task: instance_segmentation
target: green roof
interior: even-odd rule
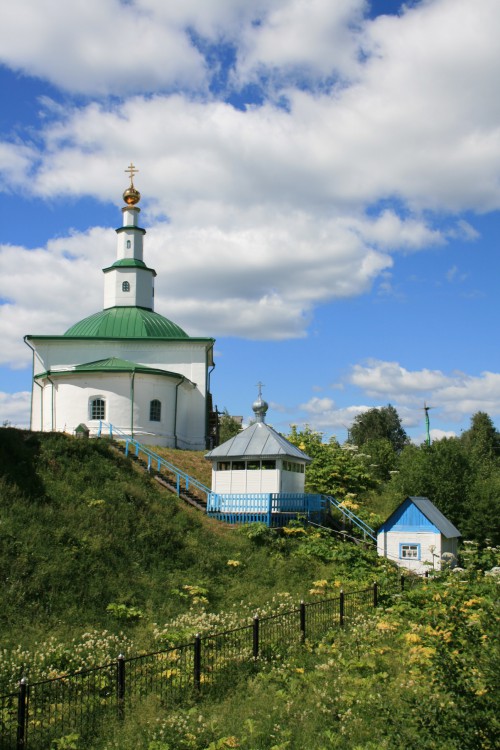
[[[158,368],[153,368],[115,357],[108,358],[88,363],[81,364],[74,367],[74,372],[110,371],[115,372],[142,372],[183,377],[174,372],[162,370]]]
[[[136,307],[114,307],[106,309],[80,321],[68,329],[63,336],[70,337],[103,338],[114,338],[187,339],[191,338],[179,326],[166,318],[148,309]]]
[[[137,259],[129,258],[124,258],[126,259],[117,260],[110,266],[103,270],[108,270],[109,268],[118,267],[136,267],[145,268],[148,270],[154,270],[148,268],[145,263],[145,262]]]
[[[111,372],[115,373],[122,372],[130,373],[132,372],[150,374],[181,378],[186,381],[191,382],[188,378],[178,373],[157,368],[153,368],[116,357],[112,357],[104,359],[78,365],[68,370],[51,370],[34,376],[37,378],[43,378],[50,374],[51,377],[64,376],[88,372]]]

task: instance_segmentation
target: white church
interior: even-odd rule
[[[154,280],[157,273],[143,261],[143,239],[146,231],[138,225],[140,193],[134,186],[135,168],[132,163],[126,171],[130,174],[130,186],[123,194],[124,201],[122,226],[117,229],[116,261],[104,269],[104,309],[74,324],[62,335],[27,335],[24,340],[33,351],[33,366],[31,412],[31,429],[35,431],[61,431],[72,433],[82,426],[90,435],[97,434],[105,423],[145,444],[196,450],[212,447],[210,435],[212,410],[210,388],[210,375],[214,367],[213,356],[214,339],[190,337],[182,328],[154,311]]]

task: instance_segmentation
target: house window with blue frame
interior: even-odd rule
[[[105,420],[106,416],[106,408],[105,399],[101,397],[92,397],[89,402],[89,416],[91,420]]]
[[[420,560],[420,544],[416,543],[400,543],[399,548],[399,555],[400,559],[409,559]]]
[[[157,399],[153,399],[150,403],[150,421],[161,422],[161,402]]]

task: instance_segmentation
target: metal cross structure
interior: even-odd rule
[[[129,174],[131,185],[132,188],[133,186],[133,179],[136,173],[140,172],[139,171],[133,164],[133,162],[131,162],[128,168],[124,171]]]
[[[259,398],[261,398],[262,394],[262,387],[266,386],[260,381],[256,384],[259,390],[258,395]]]
[[[423,409],[425,413],[426,427],[426,442],[427,446],[431,446],[430,427],[429,410],[435,407],[430,406],[427,406],[427,405],[424,401],[424,405]]]

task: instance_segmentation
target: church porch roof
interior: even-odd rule
[[[157,368],[153,368],[116,357],[108,358],[78,365],[64,370],[51,370],[34,376],[38,379],[46,377],[58,377],[74,374],[93,373],[134,373],[165,376],[177,378],[196,386],[188,378],[178,373]]]

